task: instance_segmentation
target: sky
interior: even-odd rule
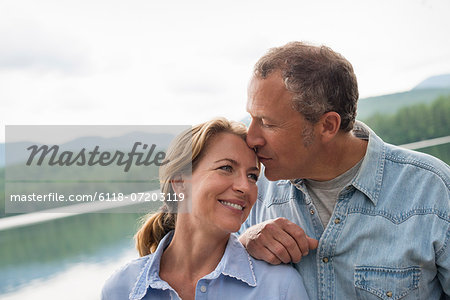
[[[4,142],[5,125],[126,125],[148,125],[197,124],[219,115],[236,120],[245,118],[246,91],[254,63],[269,49],[294,40],[326,45],[345,56],[353,65],[358,79],[361,98],[409,90],[429,76],[450,73],[450,41],[448,34],[450,27],[450,0],[379,0],[375,1],[349,0],[267,1],[263,0],[219,1],[174,0],[170,1],[131,0],[127,1],[73,0],[0,0],[0,142]]]

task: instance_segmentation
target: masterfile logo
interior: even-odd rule
[[[98,165],[103,166],[107,166],[115,163],[119,166],[125,165],[124,172],[128,172],[134,161],[137,166],[149,166],[153,164],[160,166],[168,163],[170,161],[164,160],[166,154],[162,151],[157,152],[152,158],[153,153],[157,145],[153,143],[150,147],[146,144],[139,142],[135,142],[130,153],[126,153],[119,151],[111,152],[109,151],[99,152],[100,146],[97,146],[91,151],[86,150],[86,148],[82,148],[77,154],[72,151],[64,151],[59,154],[59,146],[55,145],[51,146],[45,145],[39,146],[34,144],[26,149],[32,151],[25,165],[30,166],[35,158],[38,153],[39,155],[36,164],[40,167],[49,153],[50,157],[47,161],[47,165],[52,166],[56,165],[63,166],[70,166],[75,164],[79,166],[89,165],[90,166]],[[138,152],[137,149],[142,145],[142,150],[147,152]],[[136,157],[135,162],[133,157]]]
[[[74,204],[98,205],[102,213],[112,208],[117,212],[139,212],[157,209],[165,201],[183,201],[185,195],[165,194],[159,193],[159,168],[167,164],[166,152],[172,140],[182,133],[186,134],[191,125],[113,126],[45,126],[16,125],[6,126],[5,169],[5,213],[26,213],[40,211],[77,212],[79,206]],[[187,149],[191,149],[190,145],[186,145]]]

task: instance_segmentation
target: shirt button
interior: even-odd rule
[[[339,224],[341,222],[340,218],[336,218],[334,221],[335,224]]]
[[[386,296],[388,297],[392,297],[393,293],[391,291],[387,291],[389,292],[386,292]]]
[[[311,215],[314,215],[315,213],[313,209],[311,209],[310,212]]]
[[[206,286],[202,285],[200,288],[200,291],[204,293],[205,293],[207,289]]]
[[[325,257],[321,260],[325,263],[328,263],[329,261],[330,260],[326,257]]]

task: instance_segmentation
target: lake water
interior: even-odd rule
[[[8,300],[19,299],[99,299],[101,289],[106,279],[118,268],[138,255],[132,238],[137,228],[140,215],[136,214],[85,214],[8,230],[0,231],[0,299]]]

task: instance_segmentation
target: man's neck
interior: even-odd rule
[[[367,149],[368,141],[357,138],[353,134],[348,132],[349,133],[338,133],[333,141],[330,142],[323,146],[318,157],[318,161],[317,168],[314,175],[306,179],[311,179],[319,181],[326,181],[331,180],[346,172],[358,163],[365,155]]]

